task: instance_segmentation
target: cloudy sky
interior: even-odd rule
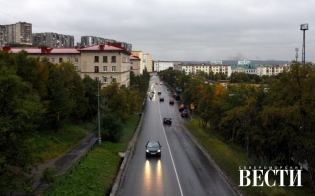
[[[220,60],[281,60],[290,61],[295,59],[295,48],[299,48],[298,57],[301,62],[302,55],[303,33],[300,29],[300,24],[309,23],[309,30],[305,31],[306,53],[306,61],[315,61],[315,0],[84,0],[0,0],[0,25],[14,24],[20,21],[33,24],[33,33],[51,32],[74,36],[76,42],[80,42],[81,36],[95,36],[125,42],[132,44],[133,50],[139,50],[145,53],[149,53],[153,56],[153,60],[176,61],[193,60],[197,61]]]

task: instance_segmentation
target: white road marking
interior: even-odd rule
[[[166,139],[166,141],[168,148],[171,158],[172,163],[174,168],[175,173],[179,187],[181,195],[182,196],[184,196],[182,190],[180,182],[178,176],[175,164],[174,163],[174,162],[171,151],[169,145],[167,137],[165,131],[164,126],[162,126],[164,135]],[[159,113],[161,121],[162,125],[163,123],[163,122],[161,114],[160,107],[159,108]]]

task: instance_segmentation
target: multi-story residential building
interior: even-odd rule
[[[131,51],[132,55],[137,56],[140,60],[140,71],[139,69],[141,75],[142,73],[143,75],[143,71],[145,68],[145,66],[143,58],[145,58],[143,56],[143,52],[141,51],[132,51],[132,53]]]
[[[8,44],[20,44],[31,45],[32,43],[32,24],[30,23],[23,22],[19,22],[15,24],[4,25],[0,25],[0,47],[2,47]]]
[[[33,46],[45,46],[55,48],[65,48],[74,47],[74,36],[69,35],[65,35],[51,32],[46,32],[44,33],[33,33],[32,36],[32,42]]]
[[[158,72],[169,69],[170,68],[174,69],[176,62],[170,61],[155,61],[154,64],[154,71]]]
[[[7,52],[17,53],[24,50],[32,57],[46,58],[53,63],[70,62],[74,64],[74,68],[82,78],[86,75],[89,75],[92,79],[99,78],[102,82],[102,86],[106,86],[112,82],[116,82],[127,87],[130,86],[130,67],[131,69],[130,55],[131,53],[118,45],[107,45],[103,44],[94,46],[81,48],[77,47],[71,48],[49,48],[45,47],[37,48],[16,48],[4,47],[3,50]]]
[[[146,55],[145,53],[143,57],[144,59],[145,67],[146,67],[148,72],[153,72],[153,66],[152,55],[148,53]]]
[[[131,55],[130,58],[131,63],[131,67],[130,69],[136,76],[140,75],[140,65],[141,59],[137,56]]]
[[[287,65],[257,65],[256,67],[257,71],[257,75],[262,76],[266,75],[267,76],[274,76],[287,70],[291,67]]]
[[[81,36],[81,41],[80,46],[87,47],[97,45],[103,44],[107,44],[112,43],[119,44],[128,51],[132,51],[132,44],[127,43],[118,41],[112,39],[108,39],[99,37],[91,36]]]
[[[181,71],[188,75],[189,74],[195,74],[199,72],[204,72],[208,74],[211,72],[215,73],[213,74],[222,73],[230,77],[231,73],[232,73],[230,65],[226,65],[218,64],[214,65],[208,64],[182,64],[178,66],[181,67],[180,71]]]

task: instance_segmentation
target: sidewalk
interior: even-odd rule
[[[34,183],[34,187],[37,187],[40,182],[39,181],[41,177],[41,174],[44,169],[48,167],[56,168],[56,175],[61,175],[65,173],[82,155],[84,155],[87,150],[98,140],[96,136],[92,133],[88,135],[77,144],[70,150],[61,156],[50,160],[43,164],[38,164],[37,169],[33,169],[32,172],[34,176],[36,183]],[[36,191],[36,195],[40,194],[47,186],[43,185]]]

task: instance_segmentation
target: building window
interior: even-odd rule
[[[99,66],[95,66],[94,69],[95,67],[95,73],[98,73],[99,71]]]
[[[103,66],[103,72],[107,72],[107,66]]]
[[[79,58],[75,57],[75,63],[78,63],[78,59]]]
[[[103,77],[103,83],[107,83],[107,77]]]
[[[63,61],[63,59],[61,58],[59,58],[59,63],[62,63]]]
[[[112,82],[116,82],[116,78],[113,77],[112,80]]]
[[[52,57],[51,62],[55,62],[55,58],[53,58]]]
[[[74,66],[75,71],[78,71],[78,66]]]
[[[131,65],[130,69],[133,70],[133,67]]]
[[[116,66],[112,66],[112,72],[116,72]]]
[[[108,62],[107,57],[108,56],[103,56],[103,62],[107,62],[106,63]]]
[[[94,56],[94,62],[97,62],[98,64],[99,60],[99,56]]]
[[[111,62],[116,62],[116,56],[111,56]]]

